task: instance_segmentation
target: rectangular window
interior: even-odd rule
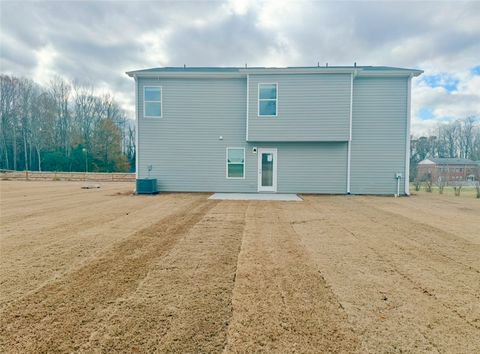
[[[151,118],[162,118],[162,87],[157,87],[144,87],[144,117]]]
[[[245,148],[227,148],[227,156],[226,160],[227,178],[239,178],[244,179],[245,155]]]
[[[258,116],[268,116],[275,117],[277,116],[278,96],[278,83],[258,83]]]

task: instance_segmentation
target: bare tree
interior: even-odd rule
[[[50,93],[55,104],[56,116],[57,123],[55,127],[57,135],[56,137],[59,144],[62,148],[67,156],[69,155],[70,147],[71,119],[69,108],[69,101],[71,93],[71,86],[65,81],[59,77],[57,77],[50,82]]]
[[[2,150],[2,167],[9,169],[11,166],[9,156],[9,146],[14,146],[10,142],[11,137],[8,136],[8,132],[13,133],[13,106],[15,98],[14,78],[6,75],[0,75],[0,111],[1,115],[0,120],[0,129],[2,142],[1,146]],[[16,166],[16,162],[14,162],[14,166]]]
[[[30,160],[28,155],[30,142],[32,114],[32,108],[34,93],[34,85],[33,81],[26,79],[21,79],[18,83],[18,101],[19,103],[18,108],[19,122],[20,126],[23,145],[24,163],[24,170],[29,170],[29,162]]]
[[[74,113],[75,126],[80,139],[89,152],[91,148],[91,140],[95,124],[101,119],[101,104],[99,104],[99,99],[95,96],[93,87],[79,85],[78,83],[74,83],[73,87]]]
[[[475,138],[475,117],[467,117],[467,118],[459,122],[460,126],[459,143],[460,157],[466,158],[470,158],[474,149],[473,145]]]
[[[1,90],[0,107],[0,168],[27,169],[43,169],[45,164],[47,169],[84,170],[83,148],[87,148],[87,153],[96,159],[90,162],[99,169],[115,169],[128,170],[128,162],[132,158],[126,154],[134,155],[134,133],[125,113],[110,94],[98,95],[91,86],[76,83],[72,84],[58,77],[54,78],[46,89],[36,84],[32,80],[5,75],[0,75]]]

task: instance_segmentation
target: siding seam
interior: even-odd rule
[[[247,74],[246,83],[246,141],[250,140],[249,139],[249,74]]]
[[[135,87],[135,119],[136,130],[135,133],[135,167],[136,179],[140,178],[139,177],[139,120],[138,99],[138,90],[139,86],[138,83],[138,79],[136,75],[134,75]]]
[[[349,137],[347,149],[347,194],[351,194],[351,151],[352,131],[352,127],[353,105],[353,72],[351,75],[350,96],[349,129]]]

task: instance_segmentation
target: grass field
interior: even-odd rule
[[[409,198],[342,196],[304,196],[304,202],[231,201],[207,200],[208,194],[162,194],[155,196],[133,196],[129,183],[101,183],[101,189],[81,190],[82,183],[1,181],[0,292],[0,353],[83,352],[108,352],[249,353],[253,352],[342,353],[480,353],[480,200],[473,197],[421,192]]]
[[[410,190],[413,195],[434,194],[440,194],[439,189],[437,185],[432,185],[432,192],[427,192],[424,184],[422,184],[419,191],[415,191],[414,185],[412,183],[410,186]],[[461,188],[459,197],[476,198],[477,192],[475,186],[465,186]],[[443,191],[443,195],[448,196],[455,196],[454,192],[454,188],[451,186],[445,186]]]

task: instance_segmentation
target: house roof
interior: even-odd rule
[[[248,74],[278,74],[301,73],[353,73],[357,75],[374,75],[417,76],[423,73],[423,70],[394,67],[382,66],[315,66],[293,67],[185,67],[160,67],[129,71],[125,73],[131,77],[142,76],[165,76],[206,75],[229,76],[227,75],[244,76]]]
[[[456,165],[454,164],[463,165],[474,165],[479,163],[469,159],[461,158],[430,158],[427,160],[429,160],[438,165]]]

